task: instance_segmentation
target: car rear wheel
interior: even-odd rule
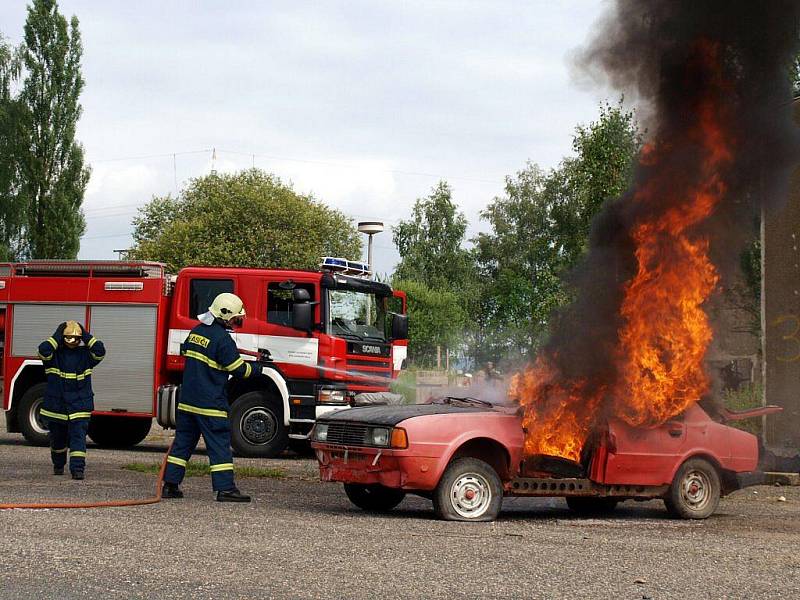
[[[370,512],[387,512],[393,509],[403,500],[406,495],[404,491],[379,485],[344,484],[345,492],[352,503],[363,510]]]
[[[49,445],[49,437],[47,425],[45,421],[40,414],[44,399],[44,395],[46,387],[46,383],[39,383],[30,387],[21,398],[18,416],[18,420],[22,434],[31,445],[38,446],[45,446]]]
[[[566,497],[566,502],[570,510],[580,515],[589,516],[595,516],[606,515],[613,512],[619,502],[617,498],[609,498],[587,497],[574,496],[572,497]]]
[[[668,511],[672,516],[686,519],[705,519],[715,512],[721,496],[721,485],[719,475],[715,467],[706,460],[697,458],[688,460],[681,465],[674,478],[667,495],[664,499],[665,505]]]
[[[501,509],[503,493],[501,480],[493,468],[484,461],[473,458],[460,458],[451,462],[445,471],[433,495],[434,508],[438,516],[445,520],[483,522],[495,520]]]

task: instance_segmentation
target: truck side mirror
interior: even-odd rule
[[[391,338],[394,340],[404,340],[408,339],[408,316],[396,313],[392,313],[391,322]]]
[[[311,332],[313,325],[313,304],[306,302],[302,303],[294,303],[292,310],[292,327],[295,329],[308,332]]]
[[[295,303],[306,302],[310,301],[310,295],[307,289],[301,288],[294,288],[292,291],[292,298]]]

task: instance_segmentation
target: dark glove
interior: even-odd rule
[[[80,328],[81,328],[82,334],[81,338],[84,343],[85,344],[89,344],[88,343],[92,338],[93,337],[89,332],[86,327],[82,324],[79,324]]]
[[[252,371],[250,376],[252,377],[261,375],[263,373],[263,369],[262,365],[256,362],[251,362],[247,363],[251,366]]]
[[[63,333],[66,327],[66,322],[62,322],[58,327],[52,337],[56,340],[57,343],[61,344],[63,341]]]

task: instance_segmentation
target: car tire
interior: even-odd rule
[[[124,417],[116,417],[104,415],[94,415],[89,422],[88,435],[94,443],[103,448],[125,449],[134,447],[146,438],[152,426],[152,418]]]
[[[449,464],[434,492],[433,497],[434,508],[440,519],[458,521],[485,522],[495,520],[501,509],[503,496],[502,482],[494,469],[484,461],[473,458],[459,458]]]
[[[344,484],[345,493],[353,504],[365,511],[370,512],[387,512],[395,508],[405,497],[406,493],[402,490],[390,488],[378,484],[372,485],[348,484]]]
[[[568,506],[571,511],[579,515],[586,516],[598,516],[611,514],[615,509],[620,500],[616,498],[599,497],[567,496],[565,499]]]
[[[36,446],[49,446],[49,435],[45,421],[43,421],[39,413],[43,405],[46,383],[39,383],[30,387],[22,396],[18,412],[18,421],[22,434],[29,444]]]
[[[230,409],[231,443],[236,454],[243,457],[270,458],[280,455],[286,448],[288,444],[288,430],[283,421],[283,407],[279,400],[263,391],[252,391],[242,395],[233,402]]]
[[[686,519],[705,519],[715,512],[721,498],[721,484],[719,475],[715,467],[704,459],[695,458],[685,461],[678,470],[664,500],[665,505],[669,513],[674,517]]]

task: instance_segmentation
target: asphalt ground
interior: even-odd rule
[[[429,501],[410,496],[388,516],[371,516],[350,505],[339,484],[319,483],[314,460],[289,458],[277,460],[235,460],[238,465],[284,468],[285,478],[239,478],[238,486],[255,497],[251,504],[223,504],[213,501],[209,476],[188,478],[183,486],[187,498],[141,507],[64,510],[0,510],[0,598],[57,599],[398,598],[790,598],[800,596],[800,488],[760,487],[742,490],[724,499],[716,515],[702,522],[669,519],[661,502],[625,502],[611,518],[593,519],[573,517],[561,499],[506,498],[500,519],[494,523],[468,524],[436,521]],[[86,481],[51,476],[48,450],[24,445],[20,435],[0,434],[0,502],[81,501],[147,497],[153,493],[155,475],[121,469],[128,462],[158,463],[169,442],[165,435],[153,435],[136,451],[89,450]]]

